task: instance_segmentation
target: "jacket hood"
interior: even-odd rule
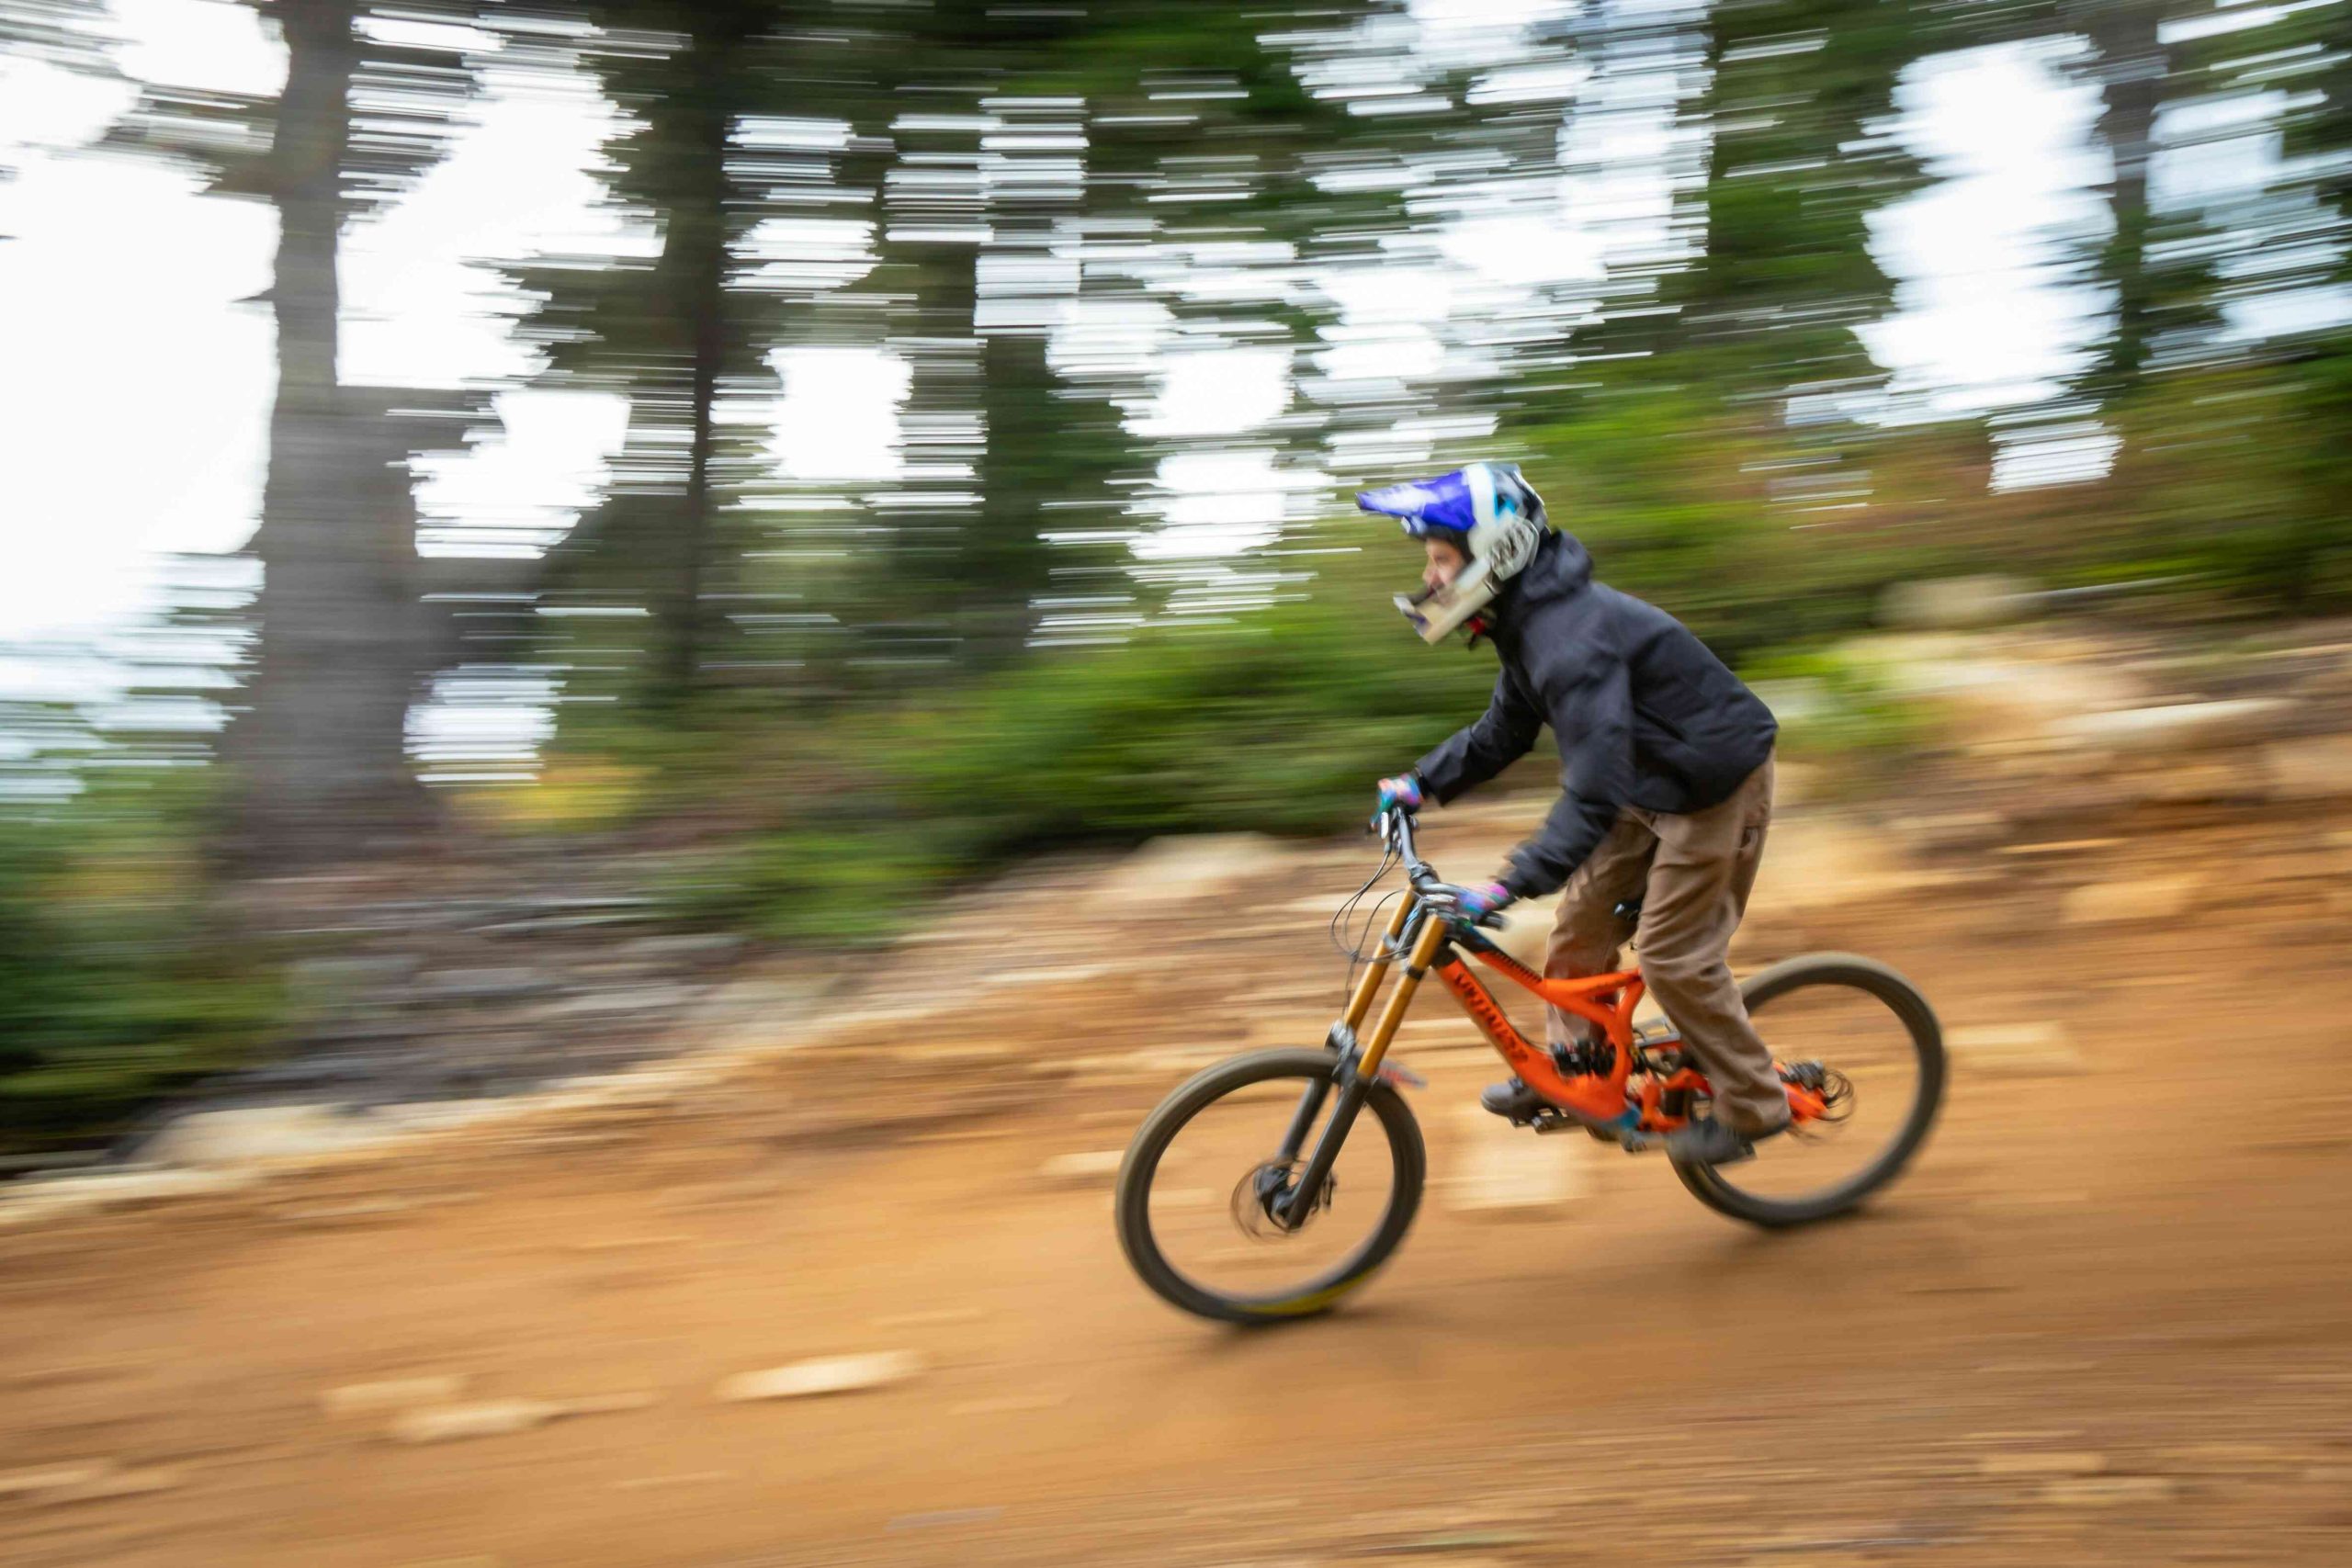
[[[1507,626],[1520,608],[1565,597],[1585,589],[1592,579],[1592,562],[1589,551],[1575,536],[1554,531],[1544,537],[1529,564],[1505,583],[1493,606],[1497,622]]]

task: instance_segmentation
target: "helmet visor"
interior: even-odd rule
[[[1425,479],[1358,493],[1356,500],[1361,510],[1398,517],[1407,534],[1424,538],[1431,529],[1466,536],[1481,520],[1478,493],[1470,470],[1464,469]]]

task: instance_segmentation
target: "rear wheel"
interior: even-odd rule
[[[1758,973],[1742,986],[1742,997],[1760,1035],[1783,1065],[1818,1079],[1829,1113],[1758,1145],[1756,1158],[1723,1168],[1676,1161],[1676,1175],[1701,1201],[1726,1215],[1772,1228],[1806,1223],[1849,1212],[1901,1171],[1927,1137],[1939,1105],[1947,1074],[1939,1025],[1926,999],[1907,980],[1882,963],[1850,954],[1825,953],[1797,957]]]
[[[1296,1180],[1341,1099],[1335,1055],[1326,1050],[1287,1049],[1251,1054],[1208,1067],[1171,1093],[1140,1127],[1119,1172],[1114,1204],[1119,1240],[1133,1268],[1153,1292],[1182,1310],[1221,1321],[1260,1325],[1323,1312],[1373,1274],[1401,1242],[1417,1212],[1425,1177],[1425,1148],[1412,1112],[1393,1086],[1372,1083],[1328,1177],[1300,1211]],[[1285,1158],[1285,1134],[1302,1131]]]

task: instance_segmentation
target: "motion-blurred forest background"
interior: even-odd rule
[[[497,3],[266,0],[252,8],[284,50],[283,90],[256,96],[146,78],[100,0],[11,0],[0,6],[0,96],[62,73],[116,85],[125,105],[74,156],[167,164],[276,216],[269,286],[277,372],[257,527],[241,553],[178,558],[167,604],[99,649],[17,648],[7,667],[83,659],[115,673],[87,692],[0,683],[0,1148],[23,1168],[118,1133],[158,1096],[207,1076],[300,1055],[392,957],[351,958],[356,934],[425,930],[471,886],[506,929],[838,948],[886,936],[931,897],[1037,851],[1195,830],[1329,831],[1361,808],[1367,784],[1475,713],[1493,675],[1485,655],[1422,649],[1385,604],[1415,570],[1407,547],[1347,510],[1347,491],[1491,456],[1519,460],[1611,581],[1664,604],[1782,698],[1792,749],[1887,754],[1905,740],[1867,661],[1843,649],[1905,584],[1997,571],[2049,600],[2213,642],[2352,601],[2352,316],[2344,293],[2352,166],[2352,9],[2338,0],[1629,0],[1498,5],[1196,0]],[[585,91],[614,112],[595,174],[637,244],[504,258],[506,331],[532,352],[529,376],[451,389],[355,384],[340,363],[339,246],[413,190],[493,101]],[[1967,112],[2014,136],[2000,71],[2082,112],[2030,256],[2054,323],[2043,365],[1956,396],[1905,367],[1900,212],[1971,166],[1910,133],[1943,80],[1989,62]],[[576,514],[451,517],[419,502],[432,465],[498,440],[508,394],[553,389],[626,399],[626,434]],[[878,367],[893,378],[882,460],[776,459],[775,411]],[[144,371],[97,307],[85,337],[126,383]],[[141,467],[148,432],[88,405],[124,469]],[[444,987],[460,1001],[545,984],[484,967]],[[0,468],[0,530],[72,527],[13,505]],[[0,320],[64,308],[13,293]]]

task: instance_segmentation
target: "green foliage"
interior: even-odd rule
[[[0,818],[0,1155],[19,1154],[111,1135],[142,1106],[196,1078],[232,1066],[257,1051],[277,1014],[276,982],[221,949],[198,911],[194,871],[181,860],[193,835],[181,812],[133,809],[119,792],[104,792],[34,814]]]
[[[1933,719],[1918,704],[1905,698],[1861,645],[1829,645],[1768,656],[1742,671],[1781,720],[1781,750],[1799,760],[1837,761],[1868,767],[1898,759],[1930,739]]]
[[[830,947],[852,947],[886,940],[920,914],[922,897],[947,884],[955,872],[919,827],[894,834],[884,824],[841,819],[804,829],[748,835],[716,853],[683,857],[653,891],[666,918],[684,923],[725,928],[775,941],[805,942]]]
[[[2352,479],[2352,333],[2338,333],[2290,361],[2153,380],[2122,412],[2126,450],[2098,511],[2076,520],[2075,536],[2110,541],[2110,555],[2143,576],[2177,578],[2180,588],[2251,605],[2283,605],[2307,614],[2352,604],[2352,525],[2342,502]]]
[[[839,721],[810,738],[799,761],[803,784],[786,805],[793,822],[681,872],[671,892],[674,913],[705,921],[747,925],[769,936],[855,941],[885,934],[930,890],[1031,852],[1204,830],[1323,833],[1363,806],[1372,779],[1400,767],[1481,710],[1495,675],[1491,653],[1423,647],[1381,599],[1362,593],[1288,603],[1229,626],[1157,630],[1115,649],[1044,653],[1000,674],[917,700],[886,716]]]
[[[1556,521],[1586,539],[1603,580],[1660,604],[1759,683],[1784,719],[1789,752],[1868,777],[1927,741],[1926,720],[1850,638],[1872,626],[1884,591],[1897,582],[2000,568],[2058,587],[2157,581],[2206,615],[2352,603],[2352,532],[2333,502],[2347,481],[2339,431],[2352,404],[2352,354],[2314,352],[2290,364],[2167,377],[2115,410],[2127,456],[2108,483],[1987,495],[1982,440],[1944,429],[1867,437],[1871,504],[1832,526],[1775,504],[1766,480],[1801,449],[1786,433],[1761,432],[1703,391],[1668,385],[1609,388],[1573,401],[1531,400],[1504,438],[1546,492]],[[1493,678],[1490,654],[1420,646],[1389,613],[1385,597],[1416,570],[1406,546],[1365,543],[1364,524],[1350,517],[1294,536],[1293,545],[1363,547],[1325,558],[1304,595],[1226,626],[1158,628],[1115,649],[1042,651],[981,679],[948,682],[886,709],[856,704],[825,710],[791,734],[788,762],[719,735],[695,744],[695,767],[770,790],[780,769],[791,819],[681,879],[680,912],[793,939],[868,940],[918,911],[922,895],[1040,850],[1201,831],[1328,832],[1362,807],[1367,781],[1405,763],[1478,712]]]
[[[1792,526],[1807,519],[1773,505],[1768,477],[1806,454],[1780,434],[1762,434],[1721,398],[1671,385],[1609,388],[1569,403],[1532,404],[1503,435],[1544,491],[1554,521],[1580,536],[1594,555],[1597,577],[1669,610],[1735,665],[1759,653],[1867,629],[1883,589],[1906,577],[1963,568],[1940,534],[1904,526],[1901,508],[1882,505],[1863,523],[1833,528]]]
[[[1333,597],[1318,596],[1224,628],[1153,633],[1106,655],[1040,657],[1006,679],[915,717],[899,759],[912,803],[950,830],[962,861],[1059,843],[1235,828],[1294,833],[1326,830],[1360,801],[1376,771],[1399,767],[1482,705],[1494,676],[1491,656],[1425,648],[1377,601],[1351,615]]]

